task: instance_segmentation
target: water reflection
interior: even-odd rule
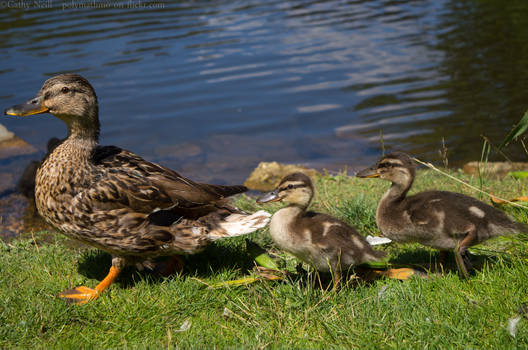
[[[526,109],[528,30],[526,1],[383,0],[367,1],[219,1],[155,2],[164,6],[84,8],[73,8],[67,4],[87,4],[91,2],[52,2],[53,8],[3,8],[0,14],[0,105],[7,106],[32,98],[46,78],[61,72],[80,72],[92,82],[99,97],[103,144],[116,144],[175,169],[197,180],[240,183],[258,162],[273,160],[334,169],[345,165],[360,167],[373,161],[380,152],[380,131],[388,149],[402,149],[434,162],[444,136],[454,164],[480,157],[483,133],[498,142]],[[48,115],[29,119],[2,119],[3,124],[43,153],[49,137],[66,133],[63,124]],[[1,159],[0,171],[19,177],[24,167],[16,161]],[[510,152],[513,159],[522,159],[524,154],[514,147]]]

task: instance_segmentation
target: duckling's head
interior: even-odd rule
[[[266,194],[257,200],[258,203],[265,203],[279,201],[283,201],[290,204],[306,208],[309,204],[314,194],[314,187],[309,177],[302,173],[293,173],[284,177],[276,189]]]
[[[356,176],[363,178],[380,178],[388,180],[395,184],[402,185],[410,185],[414,179],[416,172],[415,164],[409,156],[402,152],[394,152],[384,156],[374,165],[357,173]]]
[[[36,96],[25,103],[14,106],[5,110],[5,115],[22,116],[27,116],[35,114],[50,113],[64,121],[68,126],[70,133],[78,135],[97,138],[99,134],[98,105],[96,95],[94,89],[86,79],[79,75],[75,74],[62,74],[51,78],[46,81]]]

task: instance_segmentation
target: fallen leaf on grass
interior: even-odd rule
[[[256,275],[252,276],[245,277],[240,279],[220,282],[209,285],[208,284],[208,288],[213,289],[228,287],[235,287],[239,286],[248,285],[255,282],[263,280],[271,280],[269,281],[279,280],[283,279],[285,274],[284,272],[271,269],[261,268],[257,268]]]
[[[385,259],[380,261],[375,261],[364,263],[359,265],[360,267],[364,267],[370,269],[384,269],[388,268],[390,264],[388,260],[388,258]]]
[[[377,236],[373,236],[369,235],[365,237],[368,243],[373,246],[375,245],[379,245],[391,243],[393,241],[390,239],[385,237]]]
[[[238,286],[247,285],[255,282],[259,279],[255,277],[243,277],[245,278],[235,280],[225,281],[212,284],[209,285],[208,288],[213,289],[221,288],[226,287],[234,287]]]
[[[374,271],[378,274],[384,276],[388,278],[402,280],[407,280],[413,276],[421,277],[423,278],[427,278],[427,275],[415,269],[409,268],[400,268],[396,269],[390,269],[383,271]]]
[[[246,249],[249,254],[255,261],[259,265],[269,269],[275,270],[279,270],[279,268],[275,262],[267,253],[267,251],[262,248],[257,244],[246,239]]]
[[[381,287],[377,294],[378,298],[379,299],[383,299],[384,296],[386,291],[387,291],[389,287],[386,285],[385,285]]]
[[[507,204],[508,202],[517,202],[519,201],[528,202],[528,196],[522,196],[514,198],[507,201],[500,199],[492,195],[491,194],[491,199],[494,204]]]
[[[510,334],[512,337],[516,337],[517,330],[517,326],[520,320],[521,320],[521,316],[515,316],[517,317],[513,317],[508,320],[508,330]]]
[[[184,321],[178,330],[175,331],[177,332],[183,332],[188,331],[191,327],[191,322],[189,320],[185,320],[187,321]]]

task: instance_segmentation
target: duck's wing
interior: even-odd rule
[[[261,211],[251,215],[234,214],[223,195],[232,191],[203,186],[179,176],[174,172],[152,163],[147,162],[132,153],[115,148],[104,148],[102,153],[95,153],[89,175],[90,181],[89,186],[79,186],[72,200],[71,207],[75,222],[83,231],[77,237],[81,240],[115,254],[131,254],[140,256],[159,255],[165,252],[178,253],[192,253],[203,248],[209,242],[217,239],[249,233],[265,226],[269,220],[269,214]],[[188,191],[194,191],[194,194],[185,193]]]
[[[89,188],[76,194],[73,205],[78,209],[77,212],[105,212],[122,209],[131,212],[141,214],[146,214],[180,205],[193,205],[184,201],[177,201],[170,197],[163,189],[137,173],[131,173],[118,168],[116,169],[105,169],[105,171],[98,172],[93,178]]]
[[[143,178],[153,186],[163,192],[171,198],[173,202],[172,206],[176,205],[177,207],[190,208],[211,204],[220,201],[229,196],[247,191],[246,186],[226,186],[197,183],[184,177],[172,170],[157,164],[149,162],[135,154],[115,146],[96,147],[93,158],[95,164],[109,170],[118,169],[125,173],[129,174],[133,177],[138,176]]]

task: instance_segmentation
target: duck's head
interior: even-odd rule
[[[309,177],[302,173],[294,173],[284,177],[275,190],[267,193],[256,201],[259,203],[266,203],[279,201],[283,201],[287,203],[302,207],[307,207],[312,199],[314,192],[314,187]]]
[[[366,169],[360,171],[355,175],[361,178],[380,178],[388,180],[399,185],[410,185],[414,179],[416,172],[415,164],[409,156],[402,152],[394,152],[384,156],[374,165]]]
[[[99,133],[98,106],[97,99],[94,89],[86,79],[79,75],[75,74],[61,74],[47,80],[34,98],[22,104],[16,105],[5,110],[5,115],[20,116],[26,116],[44,113],[50,113],[64,121],[68,126],[70,133],[82,135],[90,137],[97,137]]]

